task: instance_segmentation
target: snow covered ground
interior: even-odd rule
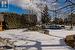
[[[36,31],[24,31],[24,29],[16,29],[12,30],[7,30],[0,32],[0,37],[4,38],[8,38],[12,41],[15,41],[14,45],[16,45],[16,49],[19,50],[23,50],[21,49],[28,50],[75,50],[66,45],[64,41],[63,42],[63,38],[64,38],[68,35],[75,34],[75,33],[74,29],[73,31],[61,30],[49,30],[49,34],[51,35],[46,35]]]

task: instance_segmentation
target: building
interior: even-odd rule
[[[0,31],[3,31],[3,23],[4,21],[3,14],[0,14]]]
[[[68,16],[68,20],[70,24],[71,22],[74,26],[75,24],[75,14],[72,14]]]

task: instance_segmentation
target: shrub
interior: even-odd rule
[[[65,43],[69,46],[73,48],[75,47],[75,38],[74,37],[75,35],[68,35],[67,37],[66,35],[65,42]]]

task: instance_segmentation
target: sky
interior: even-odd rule
[[[0,12],[16,12],[16,13],[30,13],[30,11],[28,11],[29,9],[25,9],[26,8],[25,6],[27,6],[28,3],[30,3],[32,0],[9,0],[9,4],[7,9],[6,8],[0,8]],[[34,8],[34,6],[36,7],[35,10],[37,9],[36,5],[33,5],[33,8],[32,9]],[[47,0],[48,2],[51,2],[51,1],[53,2],[52,0]],[[0,3],[2,0],[0,0]],[[36,0],[34,2],[37,2]],[[7,0],[5,0],[6,2]],[[38,1],[39,2],[39,0]],[[24,3],[24,4],[23,3]],[[1,6],[1,5],[0,6]],[[27,7],[28,8],[28,7]]]
[[[41,3],[44,5],[44,4],[47,4],[50,10],[54,10],[54,9],[57,9],[64,6],[64,5],[65,0],[58,0],[58,3],[55,2],[55,0],[9,0],[8,8],[7,9],[2,9],[2,8],[0,8],[0,12],[15,12],[16,13],[22,14],[25,13],[27,14],[31,12],[29,10],[33,10],[34,11],[34,14],[36,12],[37,13],[37,12],[42,12],[42,9],[40,8],[40,6],[39,7],[37,5],[39,5]],[[72,1],[75,2],[75,0],[70,0]],[[0,2],[3,0],[0,0]],[[4,1],[7,1],[7,0]],[[36,5],[36,4],[38,4]],[[1,4],[1,3],[0,3]]]
[[[11,5],[10,3],[9,8],[5,9],[0,9],[0,12],[11,12],[21,14],[25,14],[23,13],[28,14],[31,12],[29,10],[23,9],[15,5]]]
[[[21,14],[29,14],[31,12],[29,10],[25,9],[23,9],[15,4],[9,3],[7,8],[1,8],[1,3],[0,4],[0,12],[11,12]],[[5,0],[5,1],[6,1],[7,0]],[[12,0],[12,1],[13,1],[14,0]],[[17,1],[18,0],[16,0],[16,1]],[[0,1],[1,2],[1,0]]]

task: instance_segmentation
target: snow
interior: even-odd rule
[[[64,40],[62,39],[64,38],[68,35],[70,35],[75,34],[75,33],[74,29],[73,31],[63,30],[49,30],[49,35],[46,35],[36,31],[26,31],[24,32],[25,29],[15,29],[11,30],[7,30],[0,32],[0,37],[5,38],[11,39],[9,40],[11,41],[15,41],[14,44],[15,45],[17,46],[17,50],[23,50],[21,49],[30,50],[75,50],[65,44]],[[18,46],[19,46],[19,47],[18,48]]]

